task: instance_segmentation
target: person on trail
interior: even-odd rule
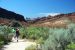
[[[17,41],[18,43],[18,38],[20,34],[19,31],[18,27],[16,30],[16,35]]]

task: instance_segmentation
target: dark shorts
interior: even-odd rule
[[[16,35],[17,39],[19,36],[20,35]]]

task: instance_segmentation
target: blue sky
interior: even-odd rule
[[[53,14],[51,15],[62,13],[66,13],[75,12],[75,0],[0,0],[0,7],[2,7],[8,10],[21,14],[26,17],[25,18],[27,17],[30,18],[35,18],[39,16]]]

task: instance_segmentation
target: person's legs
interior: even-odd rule
[[[17,34],[16,39],[17,37],[17,41],[18,43],[18,38],[19,36]]]

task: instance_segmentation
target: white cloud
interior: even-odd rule
[[[39,13],[39,15],[48,16],[49,15],[54,16],[59,14],[61,13]]]

